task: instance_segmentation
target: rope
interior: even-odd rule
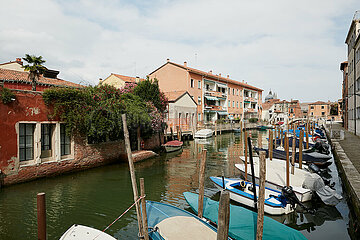
[[[140,197],[127,209],[117,218],[102,231],[103,232],[104,232],[109,228],[116,222],[124,215],[134,206],[142,199],[145,198],[146,195]],[[100,233],[94,238],[95,240],[100,234]]]

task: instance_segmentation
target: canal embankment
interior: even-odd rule
[[[343,185],[347,194],[347,198],[350,206],[351,206],[350,210],[352,211],[355,216],[353,218],[354,221],[350,227],[354,228],[355,232],[359,231],[360,227],[360,172],[359,174],[360,166],[360,137],[353,134],[345,129],[339,124],[332,124],[327,126],[326,133],[327,131],[328,138],[331,142],[335,159]]]

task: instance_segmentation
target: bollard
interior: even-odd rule
[[[45,193],[38,193],[37,196],[37,214],[38,232],[38,240],[46,240],[46,210]]]

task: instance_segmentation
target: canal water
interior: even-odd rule
[[[120,163],[51,178],[42,179],[1,189],[0,190],[0,239],[37,239],[36,193],[46,192],[47,225],[48,239],[57,239],[73,224],[80,224],[93,227],[102,230],[126,210],[133,202],[133,197],[129,172],[127,163]],[[157,157],[135,164],[137,180],[141,177],[145,179],[146,197],[150,200],[168,203],[189,211],[189,207],[181,194],[186,191],[197,192],[198,188],[198,172],[202,149],[207,149],[205,195],[217,200],[220,194],[208,178],[211,176],[219,176],[234,177],[239,176],[239,172],[235,169],[234,164],[239,162],[239,155],[243,155],[244,149],[242,136],[231,133],[227,133],[205,140],[185,141],[183,151],[167,154],[161,154]],[[297,212],[286,216],[272,218],[300,231],[309,239],[350,239],[349,232],[349,209],[345,198],[335,207],[326,206],[317,200],[308,204],[316,209],[315,215]],[[135,210],[133,208],[117,222],[109,228],[106,232],[119,239],[137,239],[137,223]],[[329,168],[328,177],[336,183],[336,189],[339,194],[343,195],[341,184],[334,162]],[[265,147],[267,132],[251,131],[253,145],[258,145],[259,140]]]

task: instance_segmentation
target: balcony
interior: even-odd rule
[[[248,108],[244,109],[244,112],[247,113],[253,113],[257,112],[256,109],[251,108]]]
[[[224,111],[227,109],[223,107],[222,106],[212,105],[211,105],[205,105],[205,110],[210,111]]]
[[[257,102],[257,99],[250,97],[246,97],[245,96],[244,101],[251,102]]]
[[[219,98],[225,97],[226,99],[226,94],[221,92],[213,91],[209,90],[205,90],[205,95],[216,97],[221,97]]]

